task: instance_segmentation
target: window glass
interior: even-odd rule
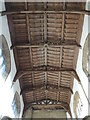
[[[5,81],[8,76],[10,72],[11,68],[11,64],[10,53],[7,42],[4,36],[2,35],[0,35],[0,78],[5,79]]]
[[[0,56],[0,69],[3,64],[4,62],[4,60],[3,56]]]
[[[18,117],[19,117],[21,107],[20,109],[20,97],[18,93],[19,92],[16,92],[14,98],[12,102],[12,108],[15,118]]]

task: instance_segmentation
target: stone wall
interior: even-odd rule
[[[33,111],[29,109],[25,112],[24,117],[25,118],[66,118],[66,113],[63,109],[59,110],[33,110]]]

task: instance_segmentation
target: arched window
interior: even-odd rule
[[[18,118],[21,110],[20,100],[20,97],[17,91],[16,92],[14,96],[14,98],[12,102],[12,109],[16,119],[17,116]]]
[[[7,42],[4,36],[2,35],[0,35],[0,78],[6,79],[8,76],[10,72],[11,68],[11,62],[10,57],[10,53]]]
[[[89,74],[90,76],[90,33],[89,33],[86,39],[83,50],[83,54],[82,58],[83,56],[82,61],[82,66],[83,70],[88,78]]]
[[[78,91],[76,91],[74,97],[73,104],[73,108],[75,115],[76,118],[80,116],[82,109],[83,105],[79,95]]]

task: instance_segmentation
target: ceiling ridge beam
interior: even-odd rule
[[[48,13],[44,12],[44,42],[47,43],[48,42],[47,39],[47,14]],[[45,86],[46,88],[45,93],[46,99],[45,103],[47,104],[47,72],[45,72]],[[47,66],[47,46],[44,47],[45,53],[45,66]],[[47,2],[44,2],[44,9],[46,12],[47,8]],[[46,69],[47,69],[47,68],[46,67]]]

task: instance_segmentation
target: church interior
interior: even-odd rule
[[[56,118],[60,119],[64,118],[66,120],[73,119],[79,120],[80,117],[83,120],[90,120],[90,67],[90,4],[89,0],[54,0],[20,0],[22,1],[14,0],[1,0],[0,3],[0,120],[11,120],[14,118],[19,118],[23,119],[28,118],[32,120],[39,118],[42,119],[46,118],[49,119]]]

